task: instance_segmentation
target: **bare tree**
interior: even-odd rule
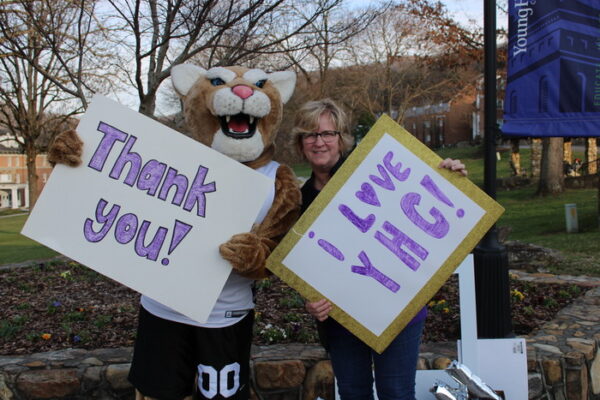
[[[324,10],[314,19],[314,14],[307,10],[307,4],[302,4],[302,8],[297,9],[297,14],[301,20],[309,22],[306,30],[299,39],[303,41],[307,46],[298,50],[290,49],[286,41],[283,47],[284,54],[300,71],[313,92],[313,97],[323,97],[328,96],[331,89],[329,85],[329,72],[333,66],[340,66],[344,60],[343,53],[348,53],[348,48],[351,44],[351,39],[366,29],[374,20],[377,16],[383,13],[389,8],[389,4],[385,3],[375,6],[359,9],[350,10],[344,2],[338,1],[327,8],[327,0],[315,0],[307,3],[314,8]]]
[[[300,4],[314,3],[298,0],[107,0],[112,9],[106,24],[115,30],[114,38],[121,58],[120,66],[130,85],[134,87],[139,101],[139,111],[150,116],[155,114],[157,94],[161,84],[169,77],[171,66],[191,60],[205,67],[234,64],[239,62],[258,63],[261,56],[280,54],[284,51],[296,51],[309,48],[312,44],[300,39],[308,30],[317,17],[329,11],[343,0],[320,0],[316,6],[300,8]],[[307,13],[301,17],[297,10],[302,10]]]
[[[17,0],[3,3],[0,9],[0,27],[3,37],[0,41],[0,122],[18,144],[21,150],[26,156],[28,175],[30,206],[34,205],[38,196],[37,189],[36,158],[38,153],[44,150],[50,137],[63,129],[70,116],[81,111],[86,103],[84,91],[90,90],[89,82],[85,87],[83,82],[90,79],[84,76],[83,60],[81,56],[86,48],[83,29],[90,27],[85,24],[81,7],[74,7],[70,1]],[[88,22],[92,15],[87,15]]]
[[[466,81],[464,73],[477,59],[481,46],[477,41],[478,33],[469,31],[460,27],[448,16],[444,7],[439,3],[432,3],[426,0],[404,0],[386,12],[381,14],[368,29],[356,38],[356,43],[350,54],[350,63],[354,65],[353,87],[361,107],[374,115],[384,111],[402,123],[406,109],[410,106],[424,104],[431,101],[439,101],[443,94],[454,92]],[[456,58],[464,60],[458,68],[451,60]]]

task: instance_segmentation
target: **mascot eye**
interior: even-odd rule
[[[260,88],[263,88],[266,82],[266,79],[262,79],[264,80],[260,80],[255,83],[256,86]]]
[[[219,78],[214,78],[210,80],[210,81],[213,86],[217,86],[222,85],[225,83],[223,79]]]

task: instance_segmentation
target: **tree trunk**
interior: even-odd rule
[[[573,160],[572,153],[572,141],[569,137],[564,139],[563,150],[563,160],[569,164],[572,164]]]
[[[144,115],[153,118],[156,108],[156,94],[154,91],[150,91],[144,95],[140,102],[140,107],[139,105],[138,111]]]
[[[598,169],[598,164],[597,160],[598,156],[597,145],[597,138],[587,138],[586,142],[585,157],[585,162],[587,166],[587,174],[592,175],[597,173]]]
[[[543,138],[543,150],[539,182],[537,194],[542,196],[561,193],[564,191],[563,153],[563,138],[561,137]]]
[[[540,170],[542,154],[542,139],[538,138],[533,138],[531,141],[531,177],[540,177]]]
[[[35,204],[37,200],[38,196],[38,178],[36,165],[37,151],[36,147],[31,143],[27,142],[25,149],[26,162],[28,179],[29,210],[31,210]]]
[[[513,175],[518,176],[522,175],[521,174],[520,154],[520,150],[519,145],[520,139],[511,139],[511,166]]]

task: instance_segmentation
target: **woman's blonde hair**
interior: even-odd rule
[[[336,130],[340,132],[339,139],[339,144],[341,155],[346,155],[353,145],[353,140],[348,131],[348,120],[345,112],[331,99],[327,98],[319,100],[307,102],[298,109],[295,116],[294,127],[292,130],[292,135],[295,147],[299,154],[304,158],[302,147],[302,134],[308,132],[314,132],[318,130],[320,116],[326,114],[330,116]]]

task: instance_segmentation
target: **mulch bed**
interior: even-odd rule
[[[0,270],[0,307],[2,314],[0,321],[0,355],[27,354],[69,348],[107,348],[133,345],[135,338],[139,301],[139,294],[74,262],[53,262],[27,267]],[[304,310],[304,301],[300,295],[275,277],[257,283],[257,307],[254,340],[255,344],[266,344],[296,342],[311,343],[318,342],[314,321]],[[544,322],[552,319],[557,312],[586,290],[574,285],[546,284],[534,284],[511,279],[511,296],[513,300],[513,325],[516,335],[526,335]],[[460,336],[457,283],[453,276],[430,301],[423,342],[454,341]]]

